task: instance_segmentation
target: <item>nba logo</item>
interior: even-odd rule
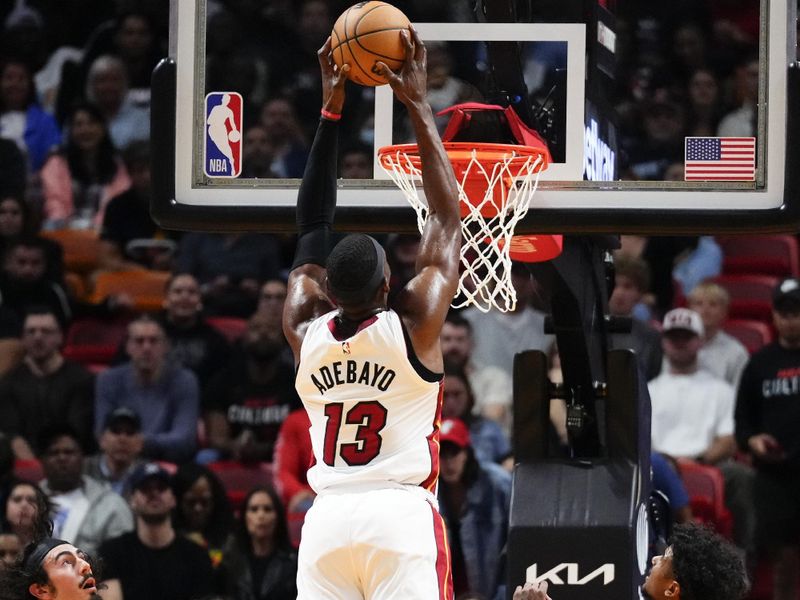
[[[242,149],[242,110],[243,104],[241,94],[234,92],[213,92],[206,95],[205,110],[205,140],[204,171],[207,177],[235,178],[241,174],[242,165],[241,161]]]

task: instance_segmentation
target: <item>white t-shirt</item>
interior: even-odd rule
[[[55,512],[53,520],[54,526],[53,536],[57,538],[68,540],[74,540],[77,536],[81,524],[89,509],[89,501],[81,486],[73,490],[65,493],[52,495],[51,500],[55,506]]]
[[[703,369],[691,374],[681,375],[663,372],[648,384],[652,407],[652,449],[676,457],[695,457],[703,454],[717,437],[731,435],[735,432],[733,418],[735,398],[734,387]]]

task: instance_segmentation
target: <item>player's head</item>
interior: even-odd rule
[[[52,538],[44,538],[27,545],[20,561],[12,567],[3,572],[0,594],[4,598],[51,600],[57,598],[61,600],[99,600],[97,578],[93,563],[85,553],[68,542]]]
[[[670,545],[662,556],[658,556],[653,559],[653,567],[642,588],[643,596],[651,600],[670,598],[674,600],[740,600],[746,591],[747,583],[742,562],[735,550],[729,543],[707,528],[694,524],[675,526]]]
[[[363,234],[351,234],[342,239],[332,250],[326,262],[328,291],[340,306],[347,311],[355,311],[385,304],[388,293],[390,272],[384,249],[373,237]]]

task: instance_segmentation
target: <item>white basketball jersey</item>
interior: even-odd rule
[[[332,489],[393,487],[399,484],[420,485],[435,495],[439,469],[439,433],[441,406],[441,375],[430,372],[417,360],[397,313],[388,309],[362,322],[355,334],[346,339],[338,335],[335,318],[339,311],[331,312],[313,321],[308,328],[301,346],[300,360],[296,376],[296,388],[310,418],[314,464],[308,473],[308,483],[318,493]]]

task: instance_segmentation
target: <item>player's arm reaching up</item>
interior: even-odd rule
[[[298,195],[296,216],[298,229],[298,239],[294,262],[288,280],[287,296],[283,316],[284,333],[294,353],[296,362],[299,360],[300,346],[308,324],[315,318],[331,310],[333,306],[325,291],[325,264],[329,249],[329,241],[336,204],[336,185],[338,125],[344,102],[344,86],[349,65],[344,65],[340,70],[334,65],[331,55],[331,42],[330,37],[318,52],[322,77],[323,93],[323,103],[322,114],[308,160]]]
[[[421,159],[423,184],[429,212],[422,235],[416,266],[416,275],[407,285],[399,297],[398,311],[402,316],[418,358],[428,368],[436,372],[443,371],[439,337],[450,304],[458,287],[458,272],[461,231],[458,203],[458,188],[452,167],[437,131],[431,109],[426,99],[426,49],[413,27],[407,32],[401,32],[406,48],[406,60],[399,73],[393,73],[384,63],[378,63],[382,75],[386,77],[396,96],[407,108],[415,133]]]

